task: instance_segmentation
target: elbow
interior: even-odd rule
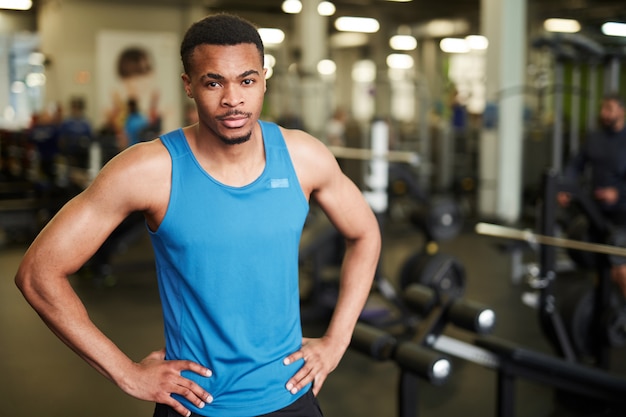
[[[33,269],[29,265],[27,262],[23,262],[20,266],[14,278],[14,282],[17,287],[25,298],[32,303],[32,299],[36,296],[37,292],[35,280],[35,273]]]
[[[32,289],[32,281],[30,278],[31,275],[24,270],[26,269],[21,266],[16,274],[14,278],[14,282],[17,287],[26,298],[28,294]]]

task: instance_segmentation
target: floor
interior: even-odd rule
[[[13,277],[26,245],[12,243],[0,248],[0,368],[0,415],[9,417],[75,417],[150,416],[154,405],[127,396],[87,365],[68,349],[49,331],[23,299],[13,283]],[[115,285],[94,286],[89,278],[72,277],[72,282],[94,321],[132,358],[138,360],[162,345],[161,316],[149,241],[142,236],[116,256],[114,264]],[[536,311],[523,303],[521,298],[527,287],[512,281],[511,260],[490,238],[476,235],[469,220],[464,230],[457,238],[441,244],[440,251],[457,257],[466,269],[467,279],[464,298],[490,306],[497,314],[497,323],[493,334],[542,352],[552,353],[551,346],[539,328]],[[350,349],[339,366],[326,382],[318,398],[326,417],[398,417],[397,400],[399,369],[393,362],[379,362]],[[419,404],[415,416],[495,416],[496,394],[496,375],[494,370],[457,358],[452,358],[452,374],[445,384],[436,387],[421,381],[415,394]],[[402,261],[423,246],[423,235],[414,228],[401,224],[390,224],[384,231],[383,275],[396,285]],[[532,417],[577,415],[555,400],[552,388],[521,380],[516,389],[515,416]],[[610,372],[619,375],[626,373],[626,362],[623,349],[613,349]],[[304,324],[306,335],[315,336],[323,330],[323,321],[315,320]],[[445,333],[461,340],[472,341],[472,335],[453,329]]]

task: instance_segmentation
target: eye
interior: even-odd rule
[[[247,79],[243,80],[242,84],[247,85],[251,85],[255,82],[254,81],[253,79]]]

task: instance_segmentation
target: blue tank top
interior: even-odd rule
[[[199,363],[214,371],[209,378],[186,371],[182,375],[196,382],[213,395],[214,401],[200,410],[181,397],[177,398],[192,412],[213,417],[247,417],[268,413],[289,405],[307,390],[291,395],[284,386],[302,365],[302,361],[286,366],[282,359],[301,348],[302,337],[300,317],[298,275],[298,256],[300,237],[309,206],[298,180],[282,135],[277,125],[260,121],[266,156],[264,172],[254,182],[242,187],[228,186],[211,177],[200,165],[194,156],[181,129],[160,136],[172,159],[172,181],[168,209],[157,231],[150,233],[155,253],[158,280],[163,309],[167,359],[184,359]]]

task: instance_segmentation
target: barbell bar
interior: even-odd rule
[[[419,165],[420,161],[419,155],[417,153],[409,151],[398,151],[390,150],[383,152],[376,152],[370,149],[333,146],[328,146],[328,148],[335,157],[340,158],[366,160],[373,160],[380,159],[392,162],[398,162],[407,163],[414,166]]]
[[[534,244],[540,244],[570,249],[574,249],[611,255],[626,257],[626,248],[604,244],[592,243],[570,239],[539,234],[533,232],[529,230],[521,230],[505,226],[480,222],[475,225],[475,232],[482,235],[525,241]]]

